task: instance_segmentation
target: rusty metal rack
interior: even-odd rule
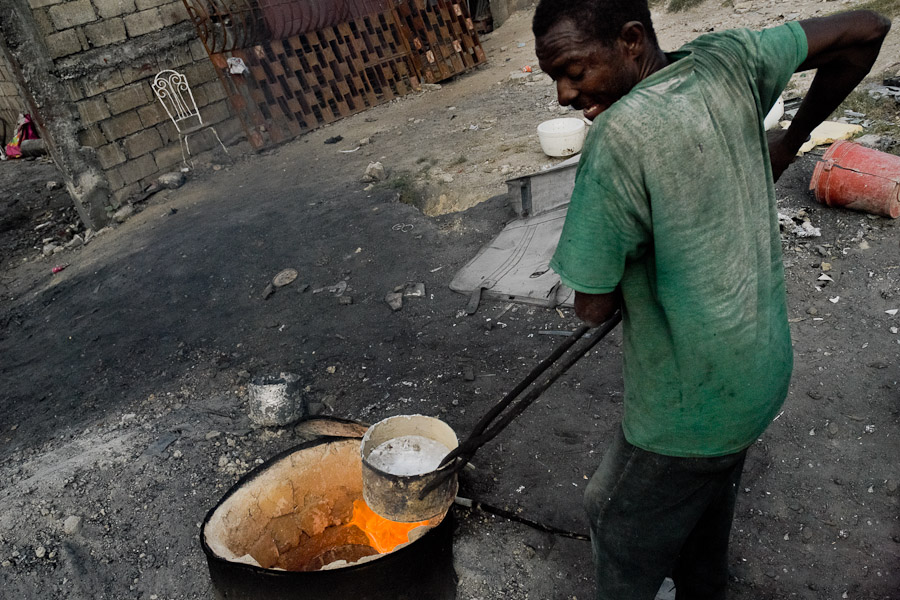
[[[421,81],[438,82],[470,69],[486,60],[464,0],[182,0],[254,148],[284,141],[312,129],[418,89]],[[247,69],[234,68],[236,60]]]

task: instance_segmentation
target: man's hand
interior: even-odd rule
[[[619,291],[617,289],[615,292],[606,294],[587,294],[575,291],[574,307],[577,316],[590,326],[595,327],[607,321],[615,312],[619,307],[621,303]]]
[[[776,132],[775,139],[769,138],[773,177],[776,181],[787,167],[813,129],[826,119],[861,81],[870,70],[876,59],[884,39],[891,27],[889,20],[872,11],[854,11],[830,16],[799,21],[807,37],[808,49],[807,58],[798,70],[818,69],[809,91],[786,132]]]

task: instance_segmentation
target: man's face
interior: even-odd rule
[[[623,40],[617,39],[611,47],[590,39],[576,27],[571,20],[566,19],[557,23],[543,36],[536,40],[536,52],[541,69],[556,82],[559,104],[582,110],[586,118],[592,120],[629,92],[640,79],[636,62],[629,54]]]

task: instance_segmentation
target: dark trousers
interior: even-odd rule
[[[599,600],[653,600],[664,578],[669,575],[675,582],[677,600],[719,600],[724,599],[728,580],[727,549],[737,492],[746,452],[712,458],[679,458],[660,455],[640,449],[628,443],[619,428],[616,438],[585,491],[585,505],[590,521]]]

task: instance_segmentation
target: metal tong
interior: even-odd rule
[[[616,311],[612,317],[597,327],[586,343],[574,350],[560,362],[547,378],[533,388],[494,423],[491,423],[512,404],[514,400],[592,329],[589,325],[581,326],[546,358],[533,369],[519,384],[502,398],[474,427],[469,437],[446,456],[439,465],[438,470],[454,461],[450,468],[443,471],[421,491],[420,499],[463,468],[471,459],[478,449],[495,437],[530,405],[565,372],[617,326],[621,319],[621,311]]]

